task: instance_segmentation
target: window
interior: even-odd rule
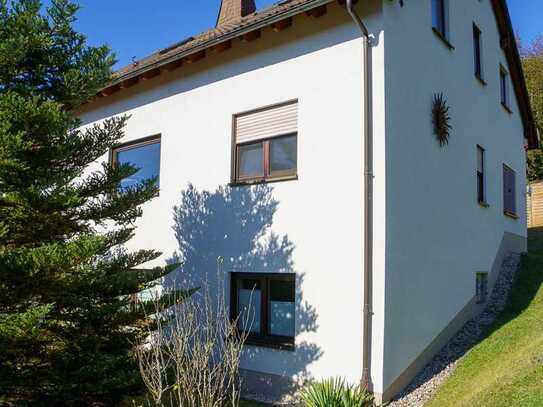
[[[477,146],[477,199],[480,204],[486,205],[485,176],[485,150],[481,146]]]
[[[500,92],[501,102],[502,106],[506,108],[509,112],[510,111],[509,106],[509,98],[508,91],[509,93],[508,82],[508,72],[502,67],[500,67]]]
[[[120,145],[112,150],[111,157],[111,162],[115,165],[130,164],[138,168],[137,172],[121,181],[121,189],[133,187],[145,180],[155,178],[157,179],[157,185],[159,185],[160,163],[160,135],[151,137]]]
[[[245,183],[292,179],[297,177],[297,146],[298,102],[294,101],[234,116],[233,170],[232,177],[232,183]]]
[[[473,36],[474,58],[474,74],[479,80],[483,81],[482,62],[482,44],[481,37],[482,39],[482,34],[479,28],[473,23]]]
[[[238,330],[248,333],[247,344],[275,347],[290,350],[294,349],[295,325],[295,275],[283,273],[231,273],[231,316],[233,320],[237,320]]]
[[[440,36],[443,40],[447,40],[447,32],[448,28],[447,25],[446,0],[431,0],[432,4],[432,27],[434,32]]]
[[[504,214],[515,218],[517,217],[516,210],[516,175],[514,171],[510,168],[504,164],[503,169],[503,190],[504,210]]]
[[[488,273],[484,272],[481,272],[476,274],[476,302],[479,304],[486,302],[488,294]]]

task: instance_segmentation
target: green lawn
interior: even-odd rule
[[[523,258],[519,278],[513,290],[510,304],[501,317],[490,329],[485,339],[478,345],[461,361],[453,374],[439,390],[434,398],[425,407],[468,406],[517,406],[528,407],[543,406],[543,230],[531,230],[529,241],[530,254]]]

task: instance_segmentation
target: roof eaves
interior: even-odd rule
[[[516,96],[519,104],[525,131],[525,137],[528,141],[528,148],[538,148],[539,144],[537,132],[529,95],[523,71],[522,63],[518,49],[516,45],[516,40],[512,23],[506,2],[506,0],[492,0],[492,2],[500,31],[502,46],[503,51],[506,55],[514,85]]]

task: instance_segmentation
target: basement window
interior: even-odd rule
[[[233,165],[231,180],[233,184],[245,184],[262,182],[297,179],[298,102],[294,101],[240,114],[234,116]]]
[[[248,334],[246,344],[289,350],[294,350],[295,324],[295,275],[284,273],[242,273],[231,273],[231,319],[236,322],[238,330]]]
[[[481,304],[486,302],[488,295],[488,272],[480,272],[476,274],[476,298],[477,304]]]
[[[112,165],[116,165],[131,164],[139,170],[134,174],[126,178],[121,181],[121,191],[135,187],[144,181],[155,178],[158,187],[159,185],[160,166],[161,144],[161,137],[158,135],[122,144],[112,149],[110,156],[110,161]]]

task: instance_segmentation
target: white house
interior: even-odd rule
[[[277,397],[305,379],[338,376],[370,386],[379,399],[387,400],[400,391],[466,320],[480,309],[507,254],[526,251],[525,148],[538,144],[518,54],[505,0],[364,0],[359,2],[323,0],[286,0],[256,13],[253,0],[223,0],[216,28],[173,45],[119,71],[112,83],[79,113],[85,126],[122,114],[130,114],[125,143],[110,154],[115,161],[130,161],[142,168],[138,178],[160,175],[160,197],[146,205],[132,248],[157,248],[165,253],[163,261],[176,252],[186,263],[179,275],[186,283],[197,273],[214,271],[216,257],[223,256],[233,317],[251,301],[256,313],[242,364],[247,386]]]

